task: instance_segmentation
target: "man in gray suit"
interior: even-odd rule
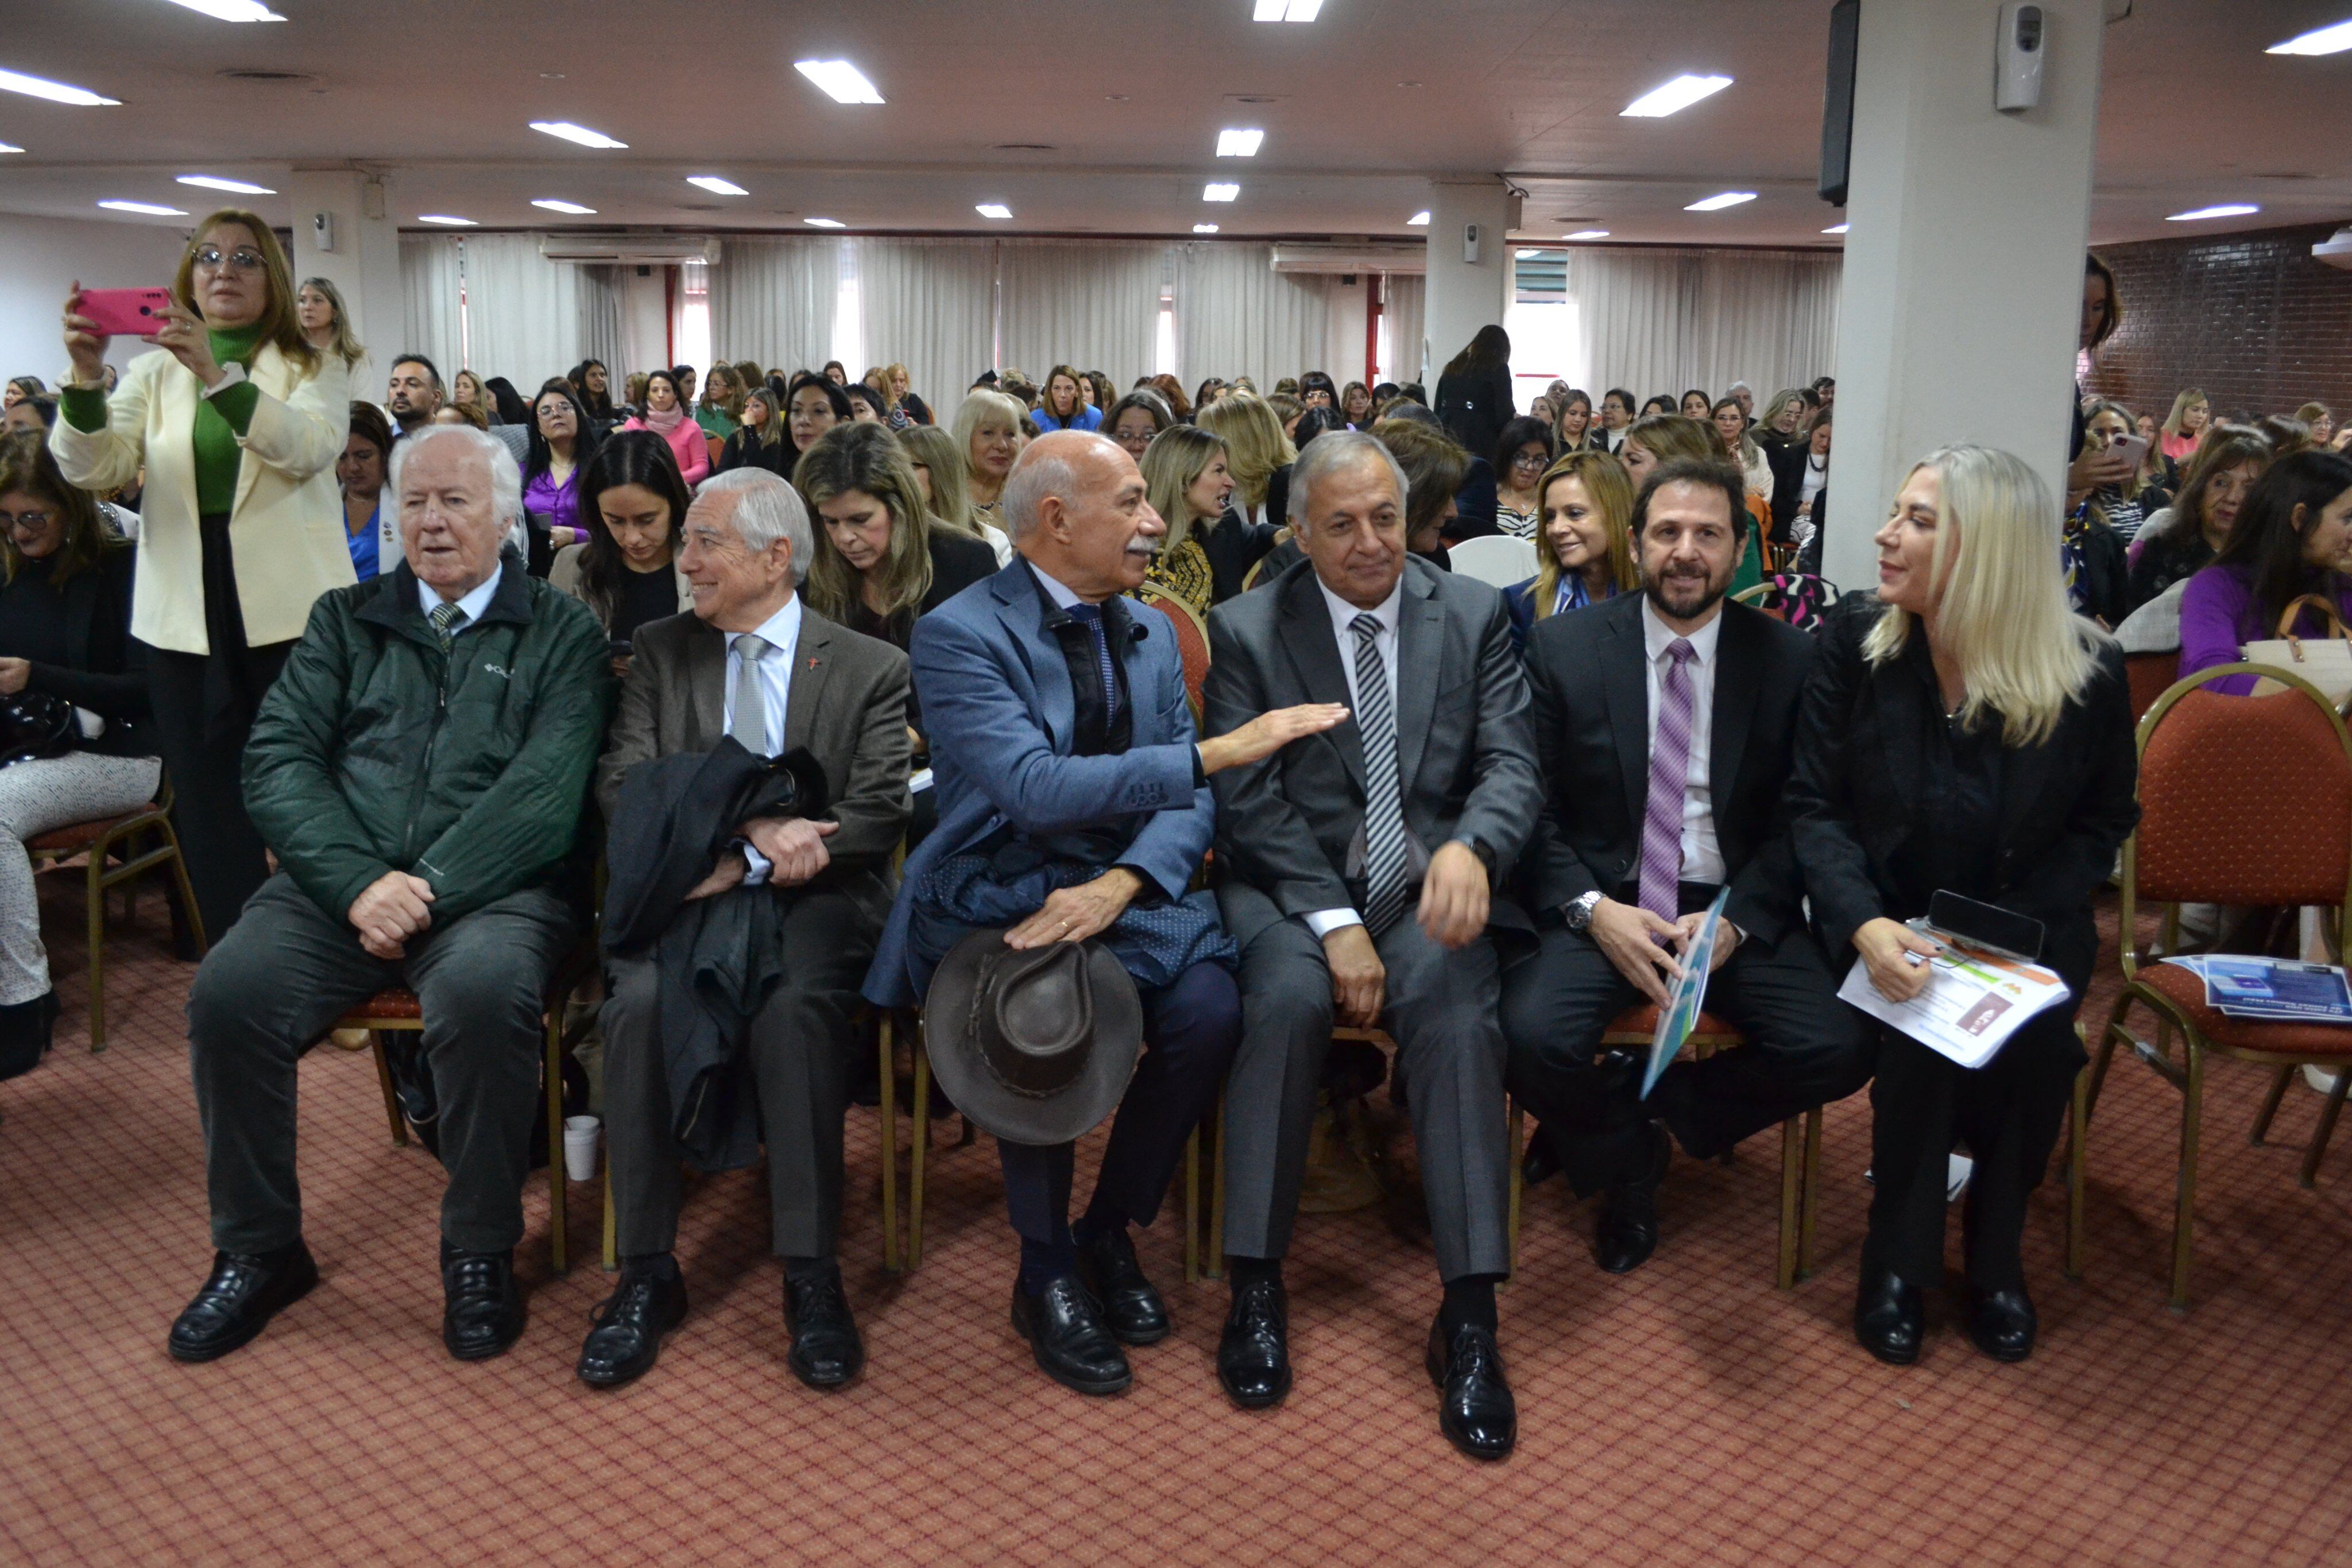
[[[700,899],[763,882],[780,901],[781,979],[751,1020],[746,1041],[750,1085],[765,1128],[775,1252],[785,1261],[784,1312],[793,1372],[813,1388],[835,1388],[854,1378],[865,1359],[834,1258],[843,1182],[843,1119],[856,993],[891,904],[889,864],[908,817],[908,659],[896,648],[823,619],[795,594],[814,545],[806,512],[793,487],[773,474],[748,467],[712,478],[687,512],[679,565],[694,593],[695,611],[641,626],[598,779],[599,800],[612,821],[625,773],[648,758],[709,751],[728,736],[757,756],[805,748],[824,770],[828,805],[821,820],[760,818],[741,823],[736,846],[688,898]],[[688,1299],[673,1252],[680,1201],[677,1123],[659,1021],[666,967],[654,949],[643,956],[608,956],[604,1098],[621,1276],[584,1344],[577,1374],[594,1387],[618,1386],[651,1369],[663,1336],[685,1316]]]
[[[1398,1040],[1445,1299],[1426,1352],[1446,1436],[1474,1457],[1501,1458],[1515,1440],[1515,1410],[1496,1348],[1494,1286],[1507,1271],[1507,1147],[1497,937],[1534,940],[1527,917],[1495,893],[1532,830],[1543,799],[1528,719],[1528,691],[1497,591],[1407,557],[1405,477],[1385,447],[1368,434],[1335,432],[1311,443],[1292,471],[1288,515],[1305,556],[1270,584],[1213,612],[1205,729],[1220,735],[1266,711],[1306,703],[1346,703],[1352,720],[1216,779],[1222,912],[1243,953],[1244,1038],[1227,1088],[1227,1230],[1234,1299],[1217,1356],[1221,1383],[1244,1408],[1276,1404],[1289,1389],[1286,1301],[1280,1270],[1297,1207],[1320,1071],[1333,1024],[1384,1025]]]

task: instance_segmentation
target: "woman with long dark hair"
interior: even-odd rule
[[[589,418],[602,425],[609,425],[620,419],[621,413],[611,395],[609,372],[603,361],[592,358],[582,361],[566,377],[577,394],[580,404]]]
[[[684,402],[673,372],[659,369],[646,374],[643,412],[625,423],[625,430],[649,430],[660,435],[669,446],[683,478],[689,487],[699,483],[711,470],[707,437],[691,417]]]
[[[667,444],[651,431],[623,431],[605,440],[579,476],[579,501],[587,538],[558,553],[549,577],[550,585],[580,600],[594,612],[613,641],[616,675],[624,673],[628,646],[639,624],[692,610],[692,591],[677,564],[688,494]]]
[[[2129,613],[2210,564],[2228,539],[2240,510],[2274,456],[2269,442],[2250,426],[2226,424],[2211,427],[2190,464],[2174,504],[2144,522],[2128,549],[2128,584],[2125,612]]]
[[[873,421],[835,426],[803,455],[793,476],[817,529],[814,550],[803,588],[811,608],[850,629],[906,649],[915,619],[999,570],[992,549],[965,532],[932,527],[928,504],[898,435]]]
[[[740,401],[740,425],[725,441],[715,471],[723,472],[744,466],[761,467],[788,478],[796,455],[787,438],[782,397],[764,382],[749,390]]]
[[[546,575],[557,551],[587,538],[587,523],[580,517],[578,477],[599,444],[599,435],[567,381],[552,378],[541,388],[532,408],[522,472],[524,506],[531,539],[531,569],[533,575]]]
[[[345,524],[355,576],[361,582],[375,578],[387,559],[397,562],[400,553],[395,529],[387,528],[383,514],[383,492],[387,483],[389,457],[394,441],[389,423],[375,404],[355,400],[350,408],[350,426],[344,451],[337,465],[337,479],[343,497]]]
[[[2253,486],[2213,562],[2189,579],[2180,601],[2180,675],[2237,660],[2244,643],[2278,636],[2287,608],[2307,595],[2318,597],[2352,625],[2352,458],[2324,450],[2307,450],[2276,460]],[[2298,635],[2324,637],[2330,633],[2323,616],[2305,607],[2291,629]],[[2240,695],[2252,690],[2258,677],[2239,674],[2211,683],[2218,691]]]
[[[785,394],[783,411],[786,420],[786,441],[795,464],[829,429],[853,421],[856,413],[844,384],[826,376],[802,371],[793,377]]]
[[[1457,444],[1473,453],[1492,452],[1506,422],[1513,415],[1516,407],[1509,370],[1511,343],[1503,327],[1492,324],[1480,328],[1468,344],[1447,363],[1437,382],[1434,410]]]

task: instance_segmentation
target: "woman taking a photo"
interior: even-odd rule
[[[723,361],[713,364],[704,382],[701,397],[695,406],[695,420],[705,434],[724,441],[734,434],[740,421],[745,392],[734,369]]]
[[[1205,429],[1175,425],[1154,440],[1139,465],[1147,486],[1147,500],[1168,528],[1146,579],[1204,617],[1212,606],[1237,594],[1253,559],[1244,559],[1246,548],[1236,548],[1247,530],[1236,520],[1229,529],[1223,525],[1226,504],[1234,489],[1223,440]]]
[[[688,495],[665,442],[650,432],[624,431],[604,441],[581,473],[579,488],[587,538],[558,552],[548,579],[551,586],[581,601],[595,613],[613,643],[615,676],[625,674],[629,645],[638,626],[693,609],[691,588],[677,563]]]
[[[981,389],[968,392],[954,419],[952,435],[963,470],[962,478],[971,522],[1003,531],[1000,503],[1003,484],[1020,447],[1020,424],[1027,413],[1021,403],[1005,394]]]
[[[363,581],[375,578],[387,559],[397,561],[400,549],[396,530],[388,527],[383,515],[382,494],[386,483],[393,437],[388,421],[373,404],[355,400],[350,406],[350,426],[344,451],[336,466],[352,562],[357,580]]]
[[[315,277],[303,281],[298,292],[297,319],[306,341],[322,355],[331,354],[341,360],[347,369],[355,372],[367,351],[351,333],[348,314],[337,287],[325,277]]]
[[[2042,1177],[2084,1055],[2074,1025],[2099,946],[2091,905],[2137,816],[2133,720],[2121,655],[2110,639],[2070,611],[2057,573],[2058,507],[2039,477],[2021,459],[1989,448],[1939,449],[1910,472],[1879,535],[1877,598],[1853,593],[1829,616],[1800,709],[1790,793],[1795,857],[1836,971],[1859,956],[1874,989],[1893,1002],[1913,998],[1928,984],[1938,943],[1906,925],[1943,892],[1993,904],[2038,924],[2043,935],[2036,959],[2064,979],[2073,999],[2029,1019],[1986,1064],[1970,1071],[1896,1030],[1883,1030],[1872,1095],[1874,1191],[1853,1325],[1858,1341],[1882,1361],[1906,1365],[1922,1351],[1926,1295],[1943,1282],[1948,1155],[1964,1141],[1976,1162],[1963,1212],[1967,1333],[1989,1357],[2024,1360],[2037,1333],[2020,1256],[2028,1195]]]
[[[1516,646],[1523,651],[1526,636],[1537,621],[1601,601],[1638,587],[1638,572],[1629,530],[1634,493],[1622,462],[1606,454],[1582,450],[1564,454],[1547,470],[1540,482],[1539,564],[1537,575],[1506,590],[1506,607],[1511,618]]]
[[[897,434],[926,507],[929,526],[934,534],[943,529],[979,539],[989,547],[1000,567],[1009,564],[1013,552],[1009,538],[1001,528],[975,521],[965,487],[964,465],[951,433],[934,424],[913,425]]]
[[[91,497],[67,483],[38,437],[17,434],[0,439],[0,698],[51,697],[96,716],[101,724],[62,756],[16,760],[0,770],[0,1079],[28,1071],[47,1050],[58,1009],[40,934],[39,908],[25,840],[68,824],[136,811],[154,797],[161,773],[147,727],[149,695],[129,639],[133,551],[107,537]]]
[[[802,456],[793,477],[817,528],[817,538],[804,590],[813,609],[852,630],[906,649],[916,618],[998,570],[993,552],[977,538],[929,526],[929,509],[903,448],[886,426],[860,422],[835,428]]]
[[[526,520],[532,535],[531,565],[534,575],[546,575],[557,552],[587,538],[587,524],[580,511],[578,476],[593,455],[598,440],[567,382],[553,379],[543,386],[535,401],[525,460],[521,467]]]
[[[1496,526],[1499,532],[1518,538],[1533,538],[1538,531],[1541,481],[1555,457],[1549,428],[1545,420],[1521,415],[1506,423],[1492,452],[1496,496]]]
[[[1042,402],[1034,416],[1041,432],[1066,429],[1098,430],[1102,418],[1100,410],[1088,406],[1082,395],[1079,373],[1066,364],[1053,367],[1042,390]]]
[[[2147,521],[2128,547],[2127,614],[2210,564],[2229,538],[2241,508],[2273,457],[2270,444],[2248,426],[2224,425],[2211,430],[2191,462],[2175,504]]]
[[[885,370],[888,389],[897,411],[904,414],[908,422],[915,424],[929,425],[934,423],[931,413],[923,400],[911,391],[911,377],[908,367],[903,362],[892,362]],[[906,427],[893,421],[894,428],[902,429]]]
[[[625,431],[650,430],[667,442],[688,490],[708,476],[711,467],[706,436],[683,406],[673,373],[664,369],[646,373],[643,414],[624,423]]]
[[[2245,643],[2281,636],[2281,620],[2298,599],[2312,595],[2335,607],[2346,624],[2352,625],[2352,460],[2338,453],[2313,450],[2291,455],[2273,463],[2253,486],[2214,561],[2191,577],[2181,596],[2179,675],[2237,661]],[[2305,607],[2289,631],[2299,636],[2326,638],[2332,632],[2317,612]],[[2252,692],[2259,677],[2248,674],[2218,679],[2210,688],[2235,695]]]
[[[267,222],[247,211],[218,211],[199,224],[174,275],[169,319],[110,396],[101,380],[107,340],[79,311],[79,287],[66,299],[64,344],[74,371],[51,442],[66,482],[99,494],[130,486],[145,467],[131,632],[146,647],[156,742],[173,779],[182,849],[208,939],[218,940],[268,873],[264,844],[245,813],[239,768],[255,714],[322,592],[354,580],[334,470],[346,444],[351,398],[347,363],[314,349],[301,332],[288,265]]]
[[[740,425],[725,441],[715,471],[723,472],[744,466],[758,466],[788,478],[795,454],[785,438],[786,423],[780,413],[780,395],[763,383],[744,393],[740,404]]]

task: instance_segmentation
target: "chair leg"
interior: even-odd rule
[[[919,1038],[915,1041],[913,1131],[910,1154],[905,1271],[910,1275],[919,1265],[922,1249],[927,1156],[929,1135],[929,1066],[926,1045]]]
[[[2305,1188],[2315,1187],[2316,1173],[2347,1097],[2347,1086],[2352,1086],[2352,1071],[2339,1071],[2320,1115],[2319,1121],[2303,1163],[2299,1182]],[[2282,1069],[2282,1076],[2293,1069]]]
[[[1514,1096],[1509,1101],[1507,1123],[1507,1153],[1509,1159],[1507,1227],[1508,1263],[1512,1275],[1516,1276],[1519,1264],[1519,1251],[1524,1197],[1524,1110]]]
[[[2256,1146],[2263,1145],[2274,1115],[2293,1078],[2298,1070],[2295,1066],[2289,1065],[2277,1068],[2265,1098],[2249,1134],[2249,1143]]]
[[[893,1021],[890,1009],[877,1010],[878,1061],[881,1094],[879,1130],[884,1268],[889,1272],[899,1272],[901,1265],[898,1222],[897,1124]]]
[[[208,952],[208,938],[204,927],[201,913],[196,904],[175,831],[167,814],[157,825],[171,852],[170,863],[181,906],[181,911],[200,954]]]
[[[2201,1121],[2205,1054],[2196,1039],[2184,1039],[2184,1091],[2177,1191],[2177,1208],[2170,1275],[2168,1305],[2177,1312],[2188,1311],[2188,1281],[2192,1254],[2193,1213]]]
[[[92,846],[89,855],[87,885],[88,969],[90,998],[89,1019],[91,1054],[104,1051],[106,1040],[103,977],[105,894],[104,873],[105,848],[103,842]]]
[[[2127,995],[2119,999],[2111,1013],[2091,1067],[2092,1075],[2084,1103],[2084,1119],[2085,1125],[2095,1111],[2114,1054],[2117,1034],[2123,1030],[2123,1021],[2132,999]]]
[[[1211,1190],[1204,1276],[1213,1279],[1223,1278],[1223,1244],[1226,1191],[1226,1101],[1221,1089],[1213,1114],[1215,1130],[1212,1149]]]
[[[1777,1289],[1792,1290],[1798,1280],[1802,1218],[1804,1153],[1804,1125],[1802,1117],[1790,1117],[1781,1124],[1781,1170],[1780,1219],[1775,1279]]]
[[[2084,1205],[2086,1174],[2086,1138],[2092,1069],[2087,1062],[2075,1077],[2070,1103],[2067,1164],[2066,1214],[2063,1270],[2067,1280],[2080,1281],[2084,1276]]]
[[[1801,1281],[1814,1274],[1819,1204],[1822,1188],[1822,1155],[1824,1110],[1818,1106],[1808,1111],[1805,1116],[1801,1198],[1797,1277]]]
[[[544,1015],[542,1024],[545,1040],[543,1071],[547,1097],[549,1174],[550,1177],[551,1269],[558,1275],[567,1272],[568,1170],[564,1156],[562,1072],[562,1013],[560,1002]]]
[[[603,1176],[604,1208],[602,1264],[605,1272],[616,1272],[619,1267],[617,1249],[616,1216],[612,1198],[609,1153]]]
[[[370,1031],[370,1040],[391,1130],[392,1140],[395,1146],[406,1146],[410,1141],[404,1118],[397,1098],[381,1031]]]
[[[1183,1158],[1183,1279],[1188,1285],[1197,1282],[1200,1277],[1200,1234],[1201,1128],[1196,1124],[1188,1136]]]

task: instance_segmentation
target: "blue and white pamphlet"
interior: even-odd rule
[[[1684,972],[1672,989],[1667,1005],[1661,1009],[1641,1093],[1645,1098],[1692,1032],[1700,1015],[1712,966],[1712,957],[1727,894],[1727,887],[1717,894],[1688,949],[1680,959]]]
[[[2204,982],[2207,1004],[2226,1016],[2263,1021],[2352,1024],[2352,994],[2344,967],[2299,961],[2239,955],[2206,955],[2168,958],[2164,961],[2199,975]]]

